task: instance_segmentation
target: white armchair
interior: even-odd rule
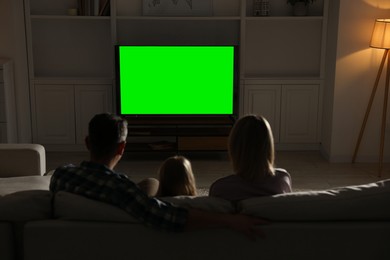
[[[0,177],[9,177],[30,176],[37,175],[42,176],[46,171],[46,158],[45,149],[42,145],[38,144],[10,144],[0,144]]]

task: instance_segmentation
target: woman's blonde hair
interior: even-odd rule
[[[262,176],[274,175],[274,142],[271,128],[268,122],[264,117],[256,115],[248,115],[237,120],[232,129],[229,138],[229,142],[228,146],[229,154],[235,173],[247,181],[254,180]]]
[[[173,156],[165,160],[160,167],[158,174],[159,180],[160,182],[158,191],[156,196],[169,196],[188,195],[193,196],[197,195],[195,179],[190,161],[183,156]]]

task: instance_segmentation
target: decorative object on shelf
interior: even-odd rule
[[[67,12],[69,16],[77,16],[78,15],[78,11],[77,8],[69,8]]]
[[[175,150],[176,148],[176,144],[173,142],[165,141],[161,141],[159,142],[149,143],[148,146],[153,150]]]
[[[270,11],[269,4],[269,0],[253,0],[253,15],[256,16],[269,16],[269,9]]]
[[[213,0],[143,0],[143,15],[148,16],[211,16],[212,12]]]
[[[293,8],[293,15],[298,16],[304,16],[308,15],[308,9],[310,4],[314,3],[315,0],[287,0],[287,3],[291,4]]]
[[[100,0],[100,9],[98,15],[101,16],[109,16],[110,14],[110,0]]]
[[[85,16],[108,16],[110,13],[110,0],[77,0],[78,10],[78,15]],[[70,14],[69,13],[69,9],[67,14],[72,15]]]
[[[388,60],[386,76],[383,107],[382,118],[381,133],[380,146],[379,169],[378,177],[382,177],[381,176],[383,165],[384,146],[386,125],[386,117],[387,107],[389,92],[390,68],[390,57],[389,53],[390,45],[390,19],[377,19],[375,23],[370,45],[373,48],[384,49],[384,53],[378,72],[365,114],[365,115],[359,135],[358,139],[353,156],[352,162],[354,163],[356,159],[357,154],[364,131],[367,121],[372,105],[381,75],[386,59]]]

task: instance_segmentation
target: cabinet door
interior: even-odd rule
[[[106,112],[112,112],[112,85],[75,85],[75,97],[76,119],[76,144],[84,144],[84,140],[87,135],[88,131],[88,124],[91,118],[96,114]]]
[[[281,134],[280,141],[284,143],[313,143],[317,142],[318,122],[318,109],[319,89],[319,85],[282,85],[282,95]]]
[[[274,135],[274,141],[279,143],[280,115],[280,109],[281,85],[264,85],[245,85],[244,102],[244,114],[256,114],[264,116],[270,124]]]
[[[45,84],[39,85],[35,85],[35,105],[36,113],[35,117],[36,127],[34,142],[45,144],[75,144],[75,136],[74,97],[74,89],[73,85],[57,85]]]

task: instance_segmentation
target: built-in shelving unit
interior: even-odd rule
[[[233,44],[240,46],[240,114],[256,113],[265,115],[271,123],[279,147],[315,148],[319,143],[324,72],[324,62],[329,0],[317,0],[310,7],[309,15],[300,17],[292,16],[292,8],[283,0],[270,1],[270,16],[262,17],[253,17],[253,0],[212,0],[212,16],[144,16],[142,9],[142,0],[111,0],[109,16],[77,16],[68,15],[68,9],[76,8],[77,1],[69,0],[48,1],[40,0],[25,0],[25,5],[33,127],[33,141],[47,145],[48,149],[64,149],[82,144],[81,137],[85,134],[87,121],[93,114],[104,111],[114,111],[115,97],[114,45],[119,44]],[[180,140],[179,133],[172,136],[176,140]]]
[[[17,125],[15,116],[16,110],[15,97],[14,82],[13,61],[9,59],[4,58],[0,58],[0,143],[11,143],[16,142],[17,138],[17,130],[16,132]]]

